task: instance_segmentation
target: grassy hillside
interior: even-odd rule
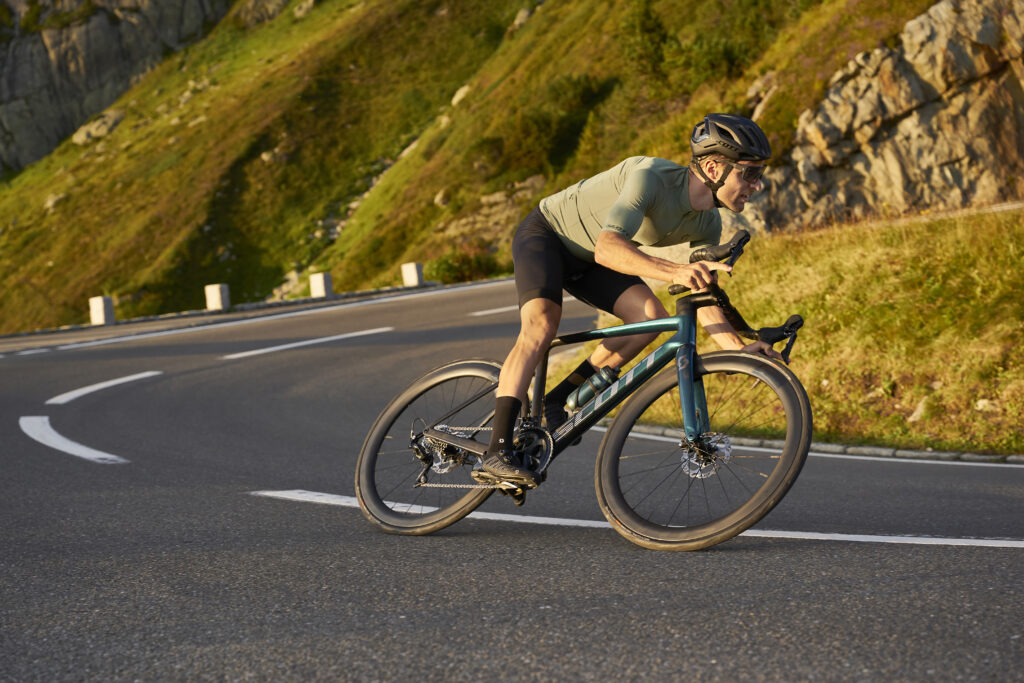
[[[807,319],[796,345],[793,367],[808,389],[815,413],[815,438],[824,441],[880,443],[913,448],[1024,453],[1024,365],[1017,350],[1024,344],[1024,300],[1020,297],[1021,246],[1024,242],[1024,212],[873,226],[839,226],[826,230],[754,240],[739,263],[736,275],[724,285],[751,325],[778,325],[793,312]]]
[[[502,263],[512,224],[493,225],[455,244],[439,228],[478,210],[481,196],[539,172],[548,180],[542,194],[637,152],[686,159],[686,136],[694,120],[710,109],[746,111],[745,90],[760,74],[773,69],[784,89],[769,106],[763,123],[780,150],[788,144],[798,113],[819,97],[829,76],[854,54],[898,33],[903,23],[929,5],[920,0],[887,3],[877,0],[706,3],[690,0],[630,2],[547,0],[518,32],[506,30],[525,1],[323,0],[301,21],[286,10],[273,22],[245,31],[230,15],[203,42],[169,58],[115,104],[125,117],[110,136],[85,148],[66,142],[48,157],[0,185],[0,333],[85,321],[88,296],[113,294],[119,318],[200,307],[204,283],[228,282],[235,302],[262,300],[292,271],[331,270],[338,290],[395,283],[400,262],[468,252],[492,254]],[[472,88],[459,107],[450,106],[452,95],[466,83]],[[443,208],[432,200],[442,190],[450,200]],[[537,197],[522,199],[523,214]]]

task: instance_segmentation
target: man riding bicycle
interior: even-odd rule
[[[709,114],[694,128],[691,138],[692,159],[688,167],[653,157],[631,157],[609,169],[546,198],[519,224],[513,242],[514,270],[521,317],[521,331],[502,368],[499,379],[492,436],[480,467],[493,478],[536,486],[536,478],[519,461],[512,448],[512,432],[533,373],[557,332],[562,312],[562,290],[629,323],[667,317],[667,311],[641,276],[701,290],[717,280],[717,270],[729,271],[732,267],[712,260],[682,265],[639,251],[638,246],[668,246],[688,242],[692,248],[720,244],[722,227],[718,207],[741,213],[751,194],[761,189],[765,161],[771,157],[770,144],[760,127],[748,118],[724,114]],[[563,406],[570,393],[604,366],[617,370],[650,343],[656,334],[605,339],[583,363],[544,397],[546,427],[553,431],[567,419]],[[698,310],[699,322],[721,348],[742,350],[780,357],[766,342],[745,345],[719,307],[705,307]]]

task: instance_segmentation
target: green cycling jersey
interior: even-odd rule
[[[610,229],[639,246],[669,246],[689,242],[691,247],[719,245],[723,225],[717,210],[696,211],[689,202],[690,173],[686,167],[661,158],[637,156],[628,158],[610,169],[575,184],[540,201],[540,210],[571,253],[584,260],[593,261],[597,238],[601,231]]]

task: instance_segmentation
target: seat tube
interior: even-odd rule
[[[543,352],[543,353],[535,371],[533,381],[532,399],[530,403],[530,414],[535,418],[540,419],[543,414],[543,403],[544,399],[549,355],[550,351],[550,347]]]
[[[695,441],[702,431],[698,415],[706,415],[706,405],[698,406],[698,387],[694,382],[694,362],[696,355],[696,334],[695,311],[691,309],[677,312],[680,318],[679,335],[685,340],[676,353],[676,364],[681,411],[686,438],[691,442]],[[703,388],[700,384],[699,396],[703,405]]]

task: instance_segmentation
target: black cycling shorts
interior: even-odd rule
[[[570,252],[555,232],[539,208],[535,208],[522,222],[517,229],[512,244],[515,280],[520,308],[531,299],[545,298],[561,306],[563,288],[578,299],[601,310],[612,313],[615,302],[629,288],[637,284],[645,284],[641,278],[617,272],[598,264],[580,259]]]

